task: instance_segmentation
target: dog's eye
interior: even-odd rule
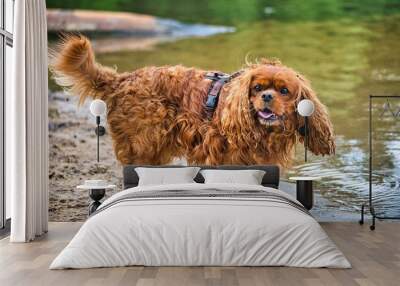
[[[283,95],[287,95],[289,92],[287,88],[281,88],[280,93]]]
[[[258,85],[255,85],[254,89],[258,92],[262,90],[262,86],[260,84],[256,84]]]

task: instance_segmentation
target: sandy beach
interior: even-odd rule
[[[50,183],[49,216],[50,221],[81,221],[87,219],[87,209],[90,199],[86,191],[79,190],[75,188],[87,179],[102,179],[107,180],[111,183],[117,185],[117,189],[121,190],[122,186],[121,182],[122,176],[121,166],[115,160],[110,136],[107,134],[100,139],[100,165],[96,161],[96,136],[94,132],[95,126],[95,118],[89,113],[89,106],[90,102],[86,102],[83,106],[78,109],[76,98],[69,96],[62,92],[50,93],[49,100],[49,142],[50,148],[49,177]],[[116,191],[107,191],[106,197],[111,195]]]

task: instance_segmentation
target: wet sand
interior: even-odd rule
[[[87,191],[75,189],[76,187],[87,179],[102,179],[107,180],[111,183],[117,185],[117,189],[122,190],[122,174],[121,167],[114,158],[111,139],[108,134],[104,135],[100,140],[100,165],[96,161],[96,148],[97,140],[94,132],[95,128],[95,119],[89,112],[89,101],[77,110],[76,98],[68,96],[61,92],[50,93],[49,102],[49,143],[50,147],[49,178],[50,183],[49,206],[49,217],[50,221],[84,221],[87,217],[87,210],[90,200]],[[106,197],[116,192],[107,190]]]

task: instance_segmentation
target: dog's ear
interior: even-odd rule
[[[251,144],[257,135],[254,131],[254,123],[251,114],[249,97],[250,93],[250,86],[252,78],[252,74],[251,69],[243,71],[243,74],[233,80],[230,84],[226,98],[223,99],[223,105],[221,111],[221,117],[222,133],[227,137],[230,142],[232,140],[240,146]]]
[[[308,119],[309,124],[308,125],[308,149],[317,155],[330,155],[335,153],[335,141],[333,128],[330,120],[325,106],[320,102],[315,93],[312,89],[309,81],[301,75],[297,75],[300,81],[300,85],[299,90],[297,103],[303,99],[307,99],[311,100],[314,104],[315,108],[314,112]],[[299,115],[299,127],[304,126],[304,118]],[[304,143],[304,134],[300,134],[300,141]]]

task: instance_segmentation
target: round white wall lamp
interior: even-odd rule
[[[311,116],[314,112],[315,108],[314,103],[310,100],[308,99],[304,99],[300,101],[297,107],[298,112],[301,116],[306,117]]]
[[[98,99],[94,99],[96,100],[93,100],[90,106],[90,112],[95,116],[100,116],[105,114],[107,109],[106,103],[102,100]]]
[[[303,129],[301,126],[301,133],[299,129],[299,131],[302,136],[304,132],[304,140],[305,158],[305,162],[307,162],[307,157],[308,137],[308,132],[309,134],[308,125],[308,117],[312,115],[313,114],[315,110],[315,106],[313,102],[308,99],[304,99],[299,102],[297,106],[297,110],[300,115],[304,117],[305,124]]]

